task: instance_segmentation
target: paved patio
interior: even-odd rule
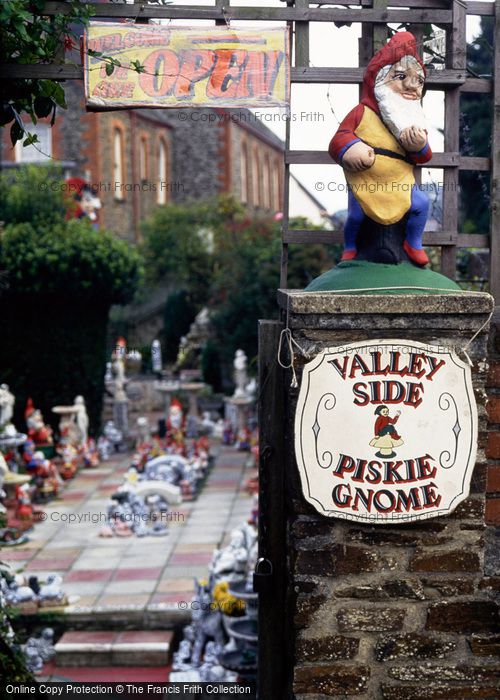
[[[72,615],[104,614],[114,611],[182,611],[184,601],[190,601],[193,589],[193,577],[205,577],[214,547],[221,546],[228,532],[250,516],[252,500],[242,489],[243,484],[253,470],[246,468],[250,456],[231,447],[217,446],[215,464],[197,500],[172,507],[167,537],[99,538],[100,527],[104,524],[109,497],[123,481],[123,476],[130,465],[130,455],[118,455],[98,468],[82,470],[66,487],[59,498],[45,506],[46,521],[36,524],[28,542],[15,548],[2,550],[2,559],[10,564],[13,570],[39,575],[43,580],[50,571],[63,575],[63,588],[68,596],[80,596],[78,601],[65,608],[65,612]],[[68,514],[77,514],[81,522],[67,522]]]

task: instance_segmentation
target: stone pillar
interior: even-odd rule
[[[441,698],[497,697],[500,668],[491,654],[498,643],[498,607],[495,602],[490,578],[486,577],[483,539],[486,480],[486,443],[490,458],[500,458],[495,449],[498,432],[486,433],[485,387],[488,374],[487,326],[469,347],[479,419],[479,448],[469,496],[448,516],[397,525],[372,525],[323,517],[303,498],[293,445],[294,417],[299,389],[290,388],[291,372],[286,373],[287,385],[285,443],[287,567],[287,635],[293,640],[287,684],[296,700],[354,697],[365,700],[431,700]],[[462,347],[487,320],[494,300],[487,294],[349,295],[279,291],[279,301],[298,345],[313,355],[324,348],[371,339],[404,339],[450,347]],[[306,358],[296,353],[295,362],[299,383]],[[489,419],[497,423],[496,400],[490,400]],[[496,363],[488,376],[495,377]]]

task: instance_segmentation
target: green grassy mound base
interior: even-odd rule
[[[361,290],[365,293],[402,294],[421,294],[454,292],[462,290],[455,282],[440,274],[427,269],[419,268],[409,263],[404,262],[396,265],[382,264],[355,260],[340,263],[335,267],[316,278],[306,287],[305,291],[325,291],[342,290],[347,293]]]

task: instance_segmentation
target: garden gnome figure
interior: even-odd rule
[[[28,398],[25,411],[25,418],[28,429],[28,437],[37,445],[50,445],[53,443],[52,430],[50,426],[45,425],[42,413],[39,409],[35,409],[32,399]]]
[[[71,203],[66,216],[67,220],[72,218],[83,219],[87,218],[92,224],[93,228],[98,229],[98,211],[101,207],[101,202],[91,184],[79,177],[74,177],[66,180],[66,189],[71,198]]]
[[[388,227],[397,225],[402,233],[404,253],[411,262],[419,266],[425,266],[429,261],[422,247],[422,239],[429,206],[428,196],[415,184],[414,166],[428,162],[432,156],[428,140],[421,100],[424,86],[425,72],[422,60],[418,54],[414,36],[408,32],[398,32],[377,52],[368,65],[364,76],[361,102],[345,118],[330,143],[329,152],[336,162],[342,166],[349,187],[348,200],[348,214],[344,229],[344,250],[342,261],[357,259],[394,263],[402,261],[398,253],[380,248],[379,257],[360,252],[360,241],[364,236],[374,237],[377,230],[388,231]]]

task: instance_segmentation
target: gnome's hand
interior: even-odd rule
[[[405,128],[401,131],[399,139],[405,151],[412,152],[420,151],[427,144],[427,135],[425,129],[415,126]]]
[[[360,141],[352,145],[345,153],[342,159],[342,166],[347,169],[360,172],[371,167],[375,160],[375,154],[373,148]]]

